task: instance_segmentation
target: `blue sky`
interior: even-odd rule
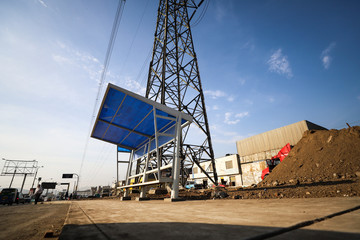
[[[327,128],[344,129],[346,121],[352,125],[360,125],[360,13],[360,3],[356,1],[261,1],[211,0],[204,17],[192,30],[205,97],[216,158],[236,151],[235,141],[257,134],[306,119]],[[0,2],[0,157],[8,159],[37,159],[44,168],[38,171],[45,181],[61,181],[61,173],[79,171],[87,140],[101,72],[117,6],[117,1],[93,1],[16,0]],[[107,75],[106,81],[144,95],[149,60],[148,56],[153,44],[158,1],[144,0],[128,0],[125,6]],[[90,138],[81,174],[81,187],[109,184],[115,180],[115,147]],[[0,187],[8,187],[11,177],[0,177]],[[20,187],[22,178],[17,176],[13,185]],[[30,187],[32,180],[27,180],[25,187]],[[121,179],[125,175],[121,169]]]

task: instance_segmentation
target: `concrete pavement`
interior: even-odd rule
[[[99,200],[73,201],[63,229],[59,239],[203,239],[324,239],[360,239],[360,198],[355,198],[283,199],[255,200],[215,200],[172,202],[166,202],[159,200],[140,202],[135,201]]]

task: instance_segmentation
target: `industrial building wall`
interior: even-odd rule
[[[326,130],[325,128],[305,120],[273,130],[242,140],[236,142],[238,153],[238,155],[236,154],[216,159],[215,161],[217,172],[219,179],[219,184],[224,184],[232,186],[249,186],[260,182],[262,170],[266,168],[266,164],[265,159],[269,159],[276,154],[288,143],[294,145],[302,138],[303,134],[306,130]],[[205,174],[201,173],[200,169],[195,165],[193,169],[192,180],[196,180],[196,183],[202,184],[207,178]],[[212,171],[210,161],[201,163],[201,166],[207,171]],[[209,185],[212,182],[207,181]]]
[[[326,129],[320,126],[305,120],[299,122],[276,129],[260,134],[241,140],[236,142],[237,150],[241,160],[241,163],[262,160],[267,158],[271,158],[271,156],[276,155],[279,150],[288,143],[294,145],[302,138],[303,134],[306,130],[322,130]]]
[[[233,155],[227,156],[216,159],[215,158],[215,163],[217,172],[219,179],[219,183],[221,183],[221,179],[222,180],[226,182],[226,184],[231,185],[230,182],[234,183],[236,182],[237,183],[233,185],[241,185],[241,180],[237,177],[235,176],[239,176],[240,172],[239,159],[236,153]],[[196,181],[196,183],[197,183],[201,184],[203,180],[206,180],[207,178],[205,174],[201,172],[201,170],[196,166],[194,166],[193,169],[192,179]],[[201,167],[205,169],[207,171],[212,171],[211,161],[209,161],[201,163]],[[207,184],[211,184],[210,180]],[[211,177],[214,174],[210,174]]]
[[[261,181],[261,176],[262,170],[266,168],[266,164],[265,159],[269,159],[280,151],[280,149],[288,143],[295,145],[299,142],[306,130],[327,130],[327,129],[306,120],[304,120],[299,122],[276,129],[257,135],[236,142],[238,153],[240,157],[242,177],[244,186],[248,186],[254,184],[256,184]]]

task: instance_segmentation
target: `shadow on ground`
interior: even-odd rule
[[[129,239],[133,240],[158,239],[166,239],[177,240],[192,239],[197,240],[204,239],[208,240],[235,239],[247,239],[251,240],[260,239],[344,239],[360,239],[360,234],[347,233],[341,232],[323,231],[302,229],[298,229],[286,232],[283,228],[253,226],[231,225],[214,224],[165,222],[166,223],[117,223],[103,224],[81,225],[65,225],[62,230],[59,240],[84,239]]]

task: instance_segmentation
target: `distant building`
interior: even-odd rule
[[[266,160],[277,154],[287,143],[294,146],[299,142],[306,130],[326,130],[328,129],[305,120],[276,129],[241,140],[237,141],[236,143],[238,154],[229,155],[214,160],[219,180],[219,184],[230,186],[248,186],[260,182],[262,170],[266,168]],[[205,186],[211,186],[212,184],[201,170],[195,164],[193,168],[193,173],[190,179],[195,181],[198,184],[202,184]],[[212,166],[210,161],[204,162],[199,165],[208,172],[212,172]],[[210,173],[210,177],[214,174]]]
[[[304,132],[308,130],[328,130],[323,127],[306,120],[304,120],[299,122],[292,124],[266,132],[241,140],[236,142],[237,149],[240,160],[242,173],[243,185],[247,186],[252,184],[256,184],[261,181],[261,171],[267,167],[265,160],[270,158],[278,153],[282,147],[289,143],[294,146],[299,142],[302,137]]]
[[[83,197],[87,197],[92,195],[92,193],[91,189],[86,190],[80,191],[81,190],[77,191],[77,195]]]
[[[215,159],[215,164],[217,172],[219,184],[231,186],[241,186],[242,184],[241,174],[240,161],[238,154],[233,154],[221,158]],[[214,184],[209,181],[206,175],[201,171],[199,167],[195,166],[193,168],[193,173],[191,179],[195,181],[196,184],[202,184],[205,186],[210,186]],[[213,170],[211,161],[207,161],[200,164],[200,166],[208,172],[210,172],[211,177],[214,175],[211,173]]]

